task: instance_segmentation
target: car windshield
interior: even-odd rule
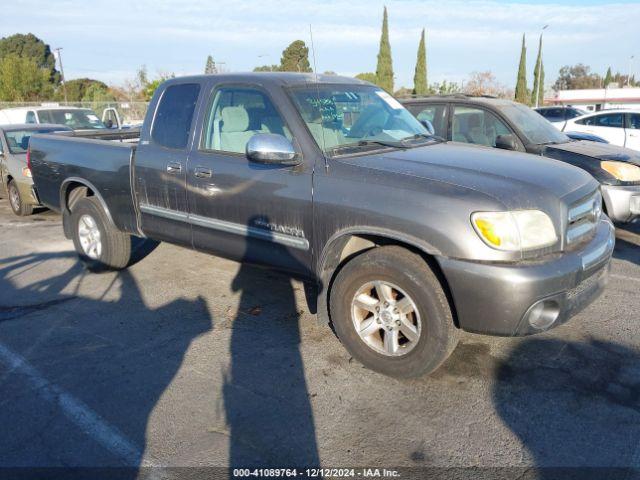
[[[419,121],[396,100],[381,88],[365,85],[321,85],[292,89],[295,104],[313,137],[322,150],[329,155],[345,154],[360,150],[384,147],[399,148],[408,148],[421,145],[436,140]]]
[[[45,129],[39,129],[19,130],[5,131],[5,137],[6,143],[11,154],[23,154],[27,152],[30,137],[35,134],[44,133],[49,133],[60,130],[53,128],[47,128]]]
[[[39,123],[59,124],[67,126],[74,130],[95,129],[105,129],[107,128],[93,111],[89,109],[71,109],[67,110],[61,109],[52,109],[50,110],[42,110],[38,111]]]
[[[546,119],[535,111],[524,105],[516,103],[510,103],[498,106],[501,113],[506,116],[513,125],[520,130],[530,144],[540,145],[566,143],[571,140],[556,128]]]

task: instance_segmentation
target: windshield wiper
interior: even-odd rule
[[[438,142],[445,142],[444,138],[441,137],[434,134],[429,134],[419,133],[414,135],[402,138],[399,142],[406,142],[412,140],[423,139],[432,140]]]
[[[327,150],[327,153],[331,155],[341,152],[345,150],[358,149],[358,147],[363,147],[375,145],[380,146],[395,148],[405,149],[409,148],[407,145],[401,142],[397,142],[380,140],[361,140],[357,142],[345,144],[336,146],[331,148]]]

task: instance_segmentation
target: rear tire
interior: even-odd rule
[[[371,249],[359,255],[347,263],[337,275],[330,290],[330,304],[331,318],[337,335],[351,355],[365,366],[373,370],[392,377],[403,378],[415,377],[433,372],[447,359],[458,343],[459,332],[454,323],[451,309],[445,293],[438,279],[422,257],[399,246],[388,246]]]
[[[71,228],[73,242],[80,258],[91,271],[118,270],[128,266],[132,256],[132,239],[130,235],[121,232],[112,225],[99,201],[96,197],[86,197],[77,201],[71,213]]]
[[[35,206],[24,202],[20,194],[20,192],[14,180],[10,180],[7,186],[7,191],[9,199],[9,203],[14,214],[21,216],[27,216],[32,214]]]

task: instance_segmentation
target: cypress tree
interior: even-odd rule
[[[386,6],[384,6],[382,31],[379,50],[377,61],[376,76],[378,85],[392,94],[393,91],[393,71],[391,51],[388,29],[388,18]]]
[[[213,74],[218,73],[217,68],[213,59],[211,55],[210,54],[207,58],[205,69],[205,74]]]
[[[417,56],[414,78],[414,85],[413,94],[418,95],[424,95],[428,92],[426,54],[425,35],[425,31],[423,28],[421,35]]]
[[[604,81],[604,88],[608,88],[606,87],[613,81],[613,77],[611,69],[611,67],[609,67],[606,73],[606,75]]]
[[[539,49],[537,58],[534,70],[534,80],[533,89],[531,93],[531,104],[536,106],[543,103],[544,99],[544,69],[542,61],[542,35],[540,35],[539,45]]]
[[[529,100],[528,96],[526,74],[526,53],[525,36],[523,33],[521,52],[519,67],[518,72],[517,81],[515,91],[515,100],[520,103],[528,104]]]

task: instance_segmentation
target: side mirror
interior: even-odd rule
[[[249,160],[260,163],[268,164],[291,165],[298,165],[300,161],[299,157],[290,141],[282,135],[266,133],[264,134],[256,134],[250,138],[246,146],[246,154]]]
[[[420,120],[420,123],[428,130],[429,134],[434,135],[435,133],[435,129],[432,123],[428,120],[424,119],[425,120]]]
[[[503,135],[497,135],[495,142],[495,147],[506,150],[517,150],[517,142],[515,137],[511,134],[507,134]]]

